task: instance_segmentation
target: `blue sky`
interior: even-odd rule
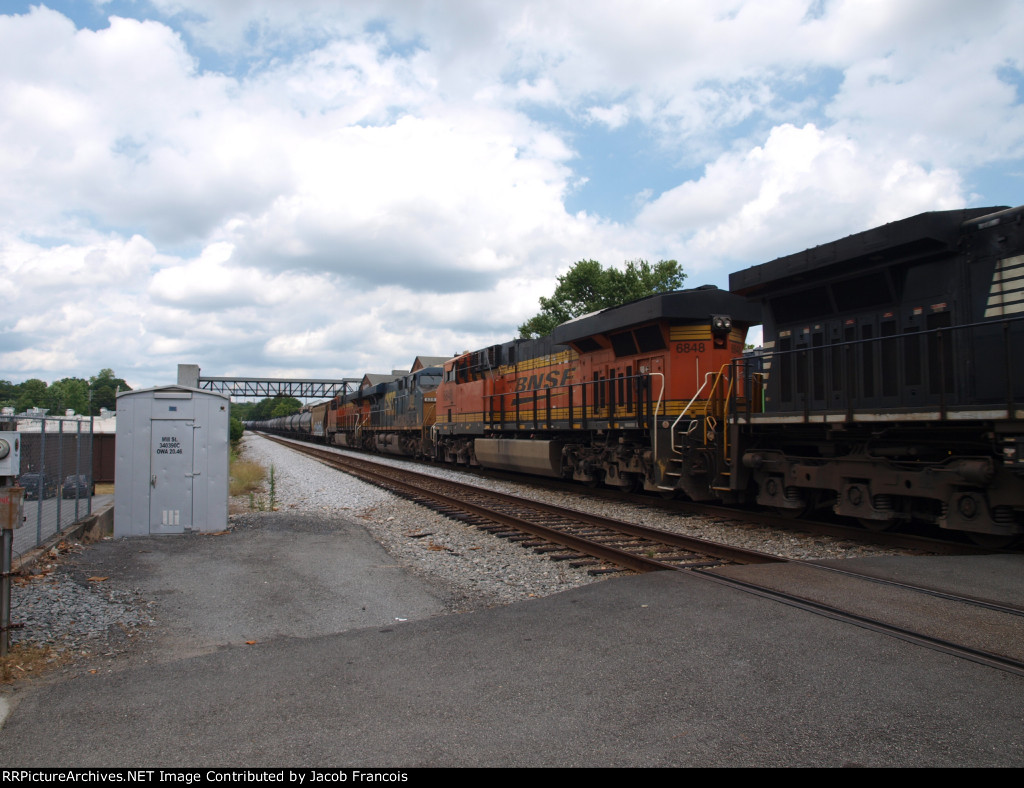
[[[1024,6],[1017,0],[789,0],[562,1],[320,0],[85,0],[43,4],[0,2],[0,265],[9,286],[0,297],[0,379],[87,377],[108,366],[137,387],[173,382],[177,363],[198,363],[206,374],[354,376],[408,366],[417,354],[445,355],[511,338],[575,260],[678,259],[692,284],[727,285],[729,272],[922,211],[1024,202]]]

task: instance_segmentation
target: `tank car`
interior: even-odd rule
[[[683,458],[672,437],[680,422],[723,416],[707,411],[715,390],[728,389],[741,400],[744,394],[729,377],[730,361],[742,355],[747,329],[760,321],[760,307],[742,297],[709,286],[662,294],[587,315],[559,326],[550,336],[532,340],[516,340],[458,356],[444,365],[444,378],[437,391],[437,420],[433,431],[436,455],[446,461],[574,479],[594,484],[672,492],[680,488],[695,498],[711,498],[706,479],[716,479],[715,456]],[[698,483],[691,482],[699,472],[703,477]]]
[[[725,432],[732,435],[728,456],[731,491],[753,490],[757,502],[793,514],[824,506],[878,530],[913,519],[986,537],[1012,539],[1024,533],[1024,408],[1024,235],[1021,228],[1024,207],[978,209],[924,213],[732,274],[730,290],[761,304],[764,315],[764,375],[736,372],[761,390],[751,398],[759,406],[734,410]]]

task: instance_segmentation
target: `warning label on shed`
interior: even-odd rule
[[[156,452],[157,455],[183,454],[183,450],[179,441],[174,437],[161,437]]]

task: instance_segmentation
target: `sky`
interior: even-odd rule
[[[686,286],[727,285],[729,273],[923,211],[1024,204],[1024,3],[1019,0],[590,0],[348,0],[74,0],[43,5],[0,1],[0,380],[85,378],[109,367],[135,388],[175,383],[178,363],[198,364],[205,376],[339,378],[409,367],[417,355],[444,356],[509,340],[574,262],[676,259],[687,274]]]

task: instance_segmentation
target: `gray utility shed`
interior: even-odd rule
[[[220,531],[227,527],[229,455],[229,399],[227,395],[174,385],[122,393],[117,398],[117,429],[115,475],[114,537],[183,533],[187,531]]]

